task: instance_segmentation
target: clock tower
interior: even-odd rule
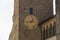
[[[41,40],[41,30],[40,27],[42,26],[37,26],[45,20],[52,16],[53,16],[53,0],[14,0],[14,11],[13,22],[13,26],[10,36],[9,40]]]

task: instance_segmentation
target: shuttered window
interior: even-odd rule
[[[33,8],[30,8],[30,14],[33,14]]]

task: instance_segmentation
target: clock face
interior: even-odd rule
[[[38,25],[38,21],[37,17],[33,16],[34,15],[30,15],[26,17],[24,21],[25,26],[29,28],[30,29],[36,28]]]

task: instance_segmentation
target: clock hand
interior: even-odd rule
[[[33,17],[30,22],[31,24],[33,21]]]

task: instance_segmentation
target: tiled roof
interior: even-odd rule
[[[56,15],[54,15],[45,20],[38,24],[38,26],[39,26],[50,19],[54,17],[56,17]]]

